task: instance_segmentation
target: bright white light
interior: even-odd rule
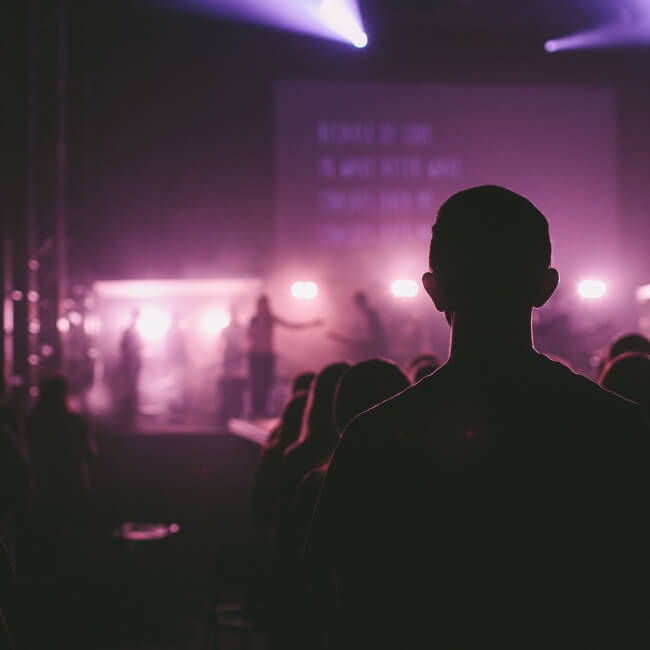
[[[215,335],[230,325],[230,316],[225,310],[213,310],[212,311],[206,312],[201,319],[200,324],[201,330],[206,334],[211,335]]]
[[[594,300],[602,298],[606,294],[607,286],[605,282],[601,280],[590,279],[586,279],[579,282],[577,289],[581,298]]]
[[[64,333],[68,332],[70,328],[70,323],[68,319],[64,317],[62,317],[57,319],[56,325],[59,332]]]
[[[417,295],[419,287],[417,281],[410,279],[400,279],[392,282],[391,287],[391,291],[394,296],[398,298],[413,298]]]
[[[319,16],[323,24],[335,33],[351,43],[358,48],[362,48],[366,46],[368,42],[368,38],[362,27],[360,18],[358,8],[353,0],[322,0],[320,5]]]
[[[172,320],[171,315],[167,312],[155,307],[145,307],[142,310],[136,324],[137,331],[144,340],[152,343],[162,340],[166,335],[171,326]]]
[[[361,31],[353,42],[353,45],[358,48],[363,48],[367,46],[368,42],[368,38],[366,33],[362,31]]]
[[[318,293],[318,286],[312,281],[297,281],[292,284],[291,291],[292,296],[296,299],[314,299]]]

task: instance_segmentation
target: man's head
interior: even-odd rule
[[[353,299],[355,305],[361,309],[365,309],[368,303],[366,293],[362,291],[358,291],[354,294]]]
[[[530,201],[512,191],[496,186],[479,186],[456,193],[441,205],[433,227],[429,258],[430,273],[424,275],[423,284],[438,309],[449,316],[459,311],[470,312],[487,308],[509,311],[521,310],[543,305],[553,292],[558,282],[557,270],[550,268],[551,246],[546,218]]]

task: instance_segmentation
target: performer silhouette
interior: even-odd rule
[[[249,376],[252,394],[252,417],[265,417],[267,413],[267,405],[269,393],[272,386],[275,374],[275,365],[276,357],[273,344],[273,333],[275,324],[294,329],[300,329],[318,326],[322,321],[318,319],[302,323],[290,322],[275,315],[271,310],[268,297],[262,294],[257,303],[257,310],[250,322],[248,328],[249,350]]]

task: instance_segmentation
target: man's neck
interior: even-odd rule
[[[466,365],[477,365],[484,366],[485,364],[504,365],[530,356],[533,352],[530,310],[514,316],[510,314],[506,317],[498,314],[457,314],[452,315],[449,360]]]

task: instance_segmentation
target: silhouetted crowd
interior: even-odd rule
[[[254,515],[270,560],[262,591],[260,620],[270,648],[541,648],[646,647],[650,641],[646,592],[650,577],[650,471],[650,340],[638,333],[625,334],[612,342],[595,383],[533,349],[530,313],[549,299],[560,279],[552,264],[547,219],[527,199],[497,186],[481,186],[455,194],[440,207],[433,229],[424,288],[452,327],[449,358],[444,364],[432,354],[421,354],[406,368],[376,357],[352,365],[343,361],[297,376],[276,428],[261,451],[255,480]],[[56,376],[43,384],[38,402],[23,424],[11,409],[3,409],[0,430],[0,614],[0,647],[11,647],[13,559],[17,530],[28,525],[38,543],[34,561],[41,571],[56,571],[57,549],[88,515],[88,463],[98,449],[83,419],[67,408],[65,379]]]

